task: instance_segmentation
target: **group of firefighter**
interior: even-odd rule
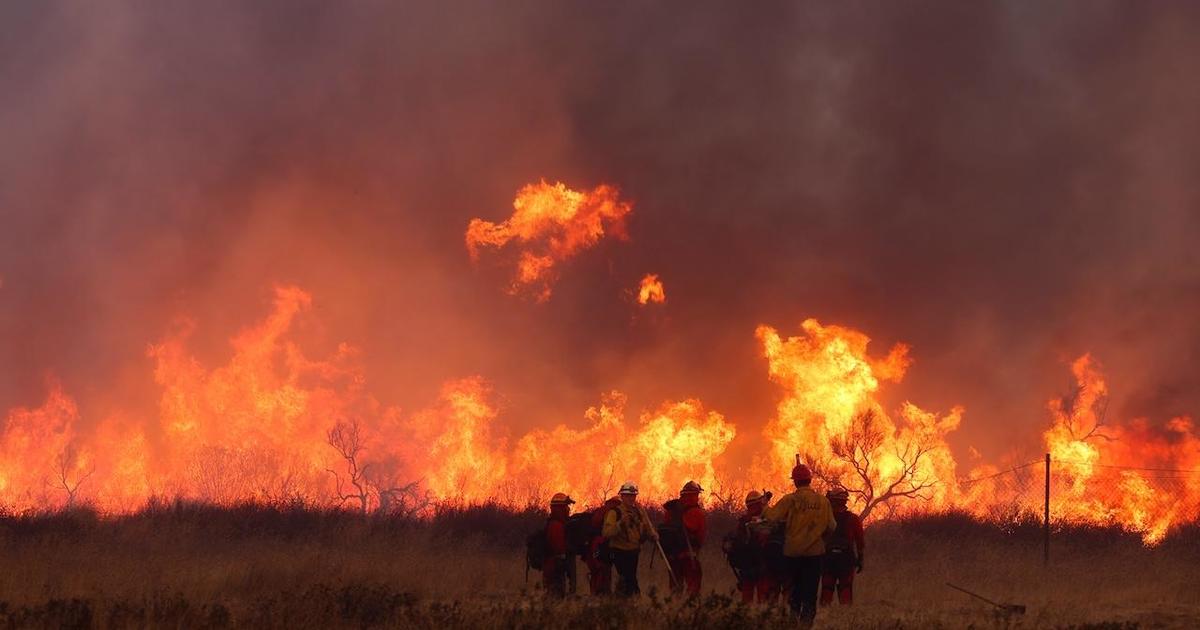
[[[802,621],[813,621],[818,601],[823,605],[831,604],[836,593],[840,604],[851,604],[854,575],[862,571],[864,538],[861,519],[848,509],[849,493],[836,486],[823,496],[811,488],[812,474],[807,466],[797,463],[791,474],[796,489],[771,505],[772,492],[751,491],[745,498],[745,511],[739,518],[735,530],[722,539],[722,549],[737,579],[737,587],[745,603],[773,604],[787,591],[790,608]],[[654,556],[666,562],[673,592],[691,597],[700,594],[703,573],[698,554],[708,538],[708,520],[699,498],[704,489],[693,480],[683,485],[678,497],[663,504],[663,521],[656,526],[638,499],[638,486],[632,482],[623,483],[617,495],[592,512],[571,516],[572,499],[562,492],[553,496],[545,528],[531,537],[530,545],[543,547],[527,560],[542,571],[545,590],[551,596],[562,597],[576,588],[576,558],[582,556],[588,569],[588,590],[594,595],[613,594],[613,572],[617,578],[615,594],[628,597],[641,593],[638,578],[639,556],[644,543],[652,543]]]

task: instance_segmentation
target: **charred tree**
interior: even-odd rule
[[[346,421],[338,421],[327,433],[327,443],[334,448],[344,461],[346,470],[345,477],[332,469],[326,469],[335,478],[335,496],[341,506],[351,501],[357,501],[362,514],[367,514],[370,504],[370,487],[367,476],[371,464],[361,462],[365,450],[361,440],[360,428],[356,418]]]
[[[923,462],[936,447],[935,443],[918,435],[893,441],[887,439],[886,429],[874,409],[854,415],[847,432],[831,441],[831,455],[809,461],[814,475],[828,485],[844,487],[862,506],[861,517],[865,520],[877,509],[884,508],[893,511],[899,500],[930,500],[928,493],[937,483],[937,479],[923,475],[921,469]],[[888,468],[895,472],[886,473],[880,466],[880,459],[893,458]]]

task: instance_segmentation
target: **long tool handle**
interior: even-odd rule
[[[676,578],[672,569],[668,558],[659,540],[655,537],[654,544],[664,561],[664,564],[668,572],[672,587],[674,587],[676,583]],[[650,524],[650,519],[647,512],[644,507],[639,505],[638,507],[643,519],[646,524]]]
[[[982,596],[955,585],[946,581],[945,585],[992,605],[993,606],[999,608],[1004,608],[1006,607]]]
[[[656,539],[654,543],[664,560],[664,564],[668,572],[672,587],[676,586],[677,580],[671,567],[670,563],[660,542]]]

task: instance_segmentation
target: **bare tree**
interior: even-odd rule
[[[715,479],[714,487],[709,492],[709,496],[716,501],[714,507],[733,513],[739,512],[744,504],[745,497],[752,487],[745,483],[730,483],[723,474]]]
[[[1066,419],[1066,427],[1074,440],[1082,442],[1088,441],[1094,438],[1112,442],[1114,438],[1102,432],[1106,424],[1105,420],[1108,407],[1109,399],[1106,393],[1102,393],[1088,403],[1086,401],[1090,393],[1087,384],[1079,384],[1067,395],[1058,400],[1059,408]],[[1090,426],[1086,426],[1080,419],[1080,415],[1085,416],[1090,414],[1080,414],[1080,406],[1087,404],[1091,407],[1093,419]]]
[[[895,509],[894,502],[901,500],[932,499],[927,492],[938,483],[936,478],[928,478],[920,473],[921,464],[935,447],[934,443],[918,435],[902,440],[889,449],[885,448],[886,436],[875,410],[870,410],[855,415],[847,432],[831,441],[832,456],[814,458],[809,462],[814,475],[827,484],[843,487],[863,505],[861,516],[865,521],[876,508],[885,507],[891,514]],[[891,454],[901,462],[900,470],[887,478],[882,478],[878,465],[879,458]]]
[[[365,450],[361,441],[359,425],[355,418],[348,421],[338,421],[327,433],[327,443],[334,448],[345,461],[347,479],[343,482],[343,476],[331,469],[325,469],[334,476],[336,486],[335,495],[341,505],[353,500],[358,502],[362,513],[367,513],[370,503],[370,484],[366,478],[371,464],[360,462]]]
[[[358,420],[338,421],[327,433],[327,443],[335,449],[344,461],[346,471],[344,475],[330,469],[326,469],[335,479],[335,498],[343,505],[348,502],[355,502],[364,515],[374,507],[379,512],[408,518],[415,516],[425,510],[433,502],[433,497],[427,490],[422,491],[421,480],[407,482],[401,480],[400,472],[403,468],[395,458],[384,458],[366,462],[367,452]]]
[[[55,482],[57,487],[65,492],[67,496],[67,508],[74,507],[80,486],[95,473],[95,465],[90,466],[85,472],[79,470],[78,454],[74,444],[69,444],[57,456],[55,462]]]

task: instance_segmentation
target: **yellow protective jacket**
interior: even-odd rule
[[[836,530],[836,523],[829,500],[807,487],[801,487],[794,492],[783,497],[774,505],[767,508],[764,512],[764,519],[774,522],[783,522],[785,528],[784,555],[790,557],[807,557],[823,555],[825,551],[823,537],[826,533]]]
[[[622,504],[608,512],[605,516],[601,534],[606,537],[611,548],[621,550],[632,550],[639,549],[643,540],[650,537],[655,533],[652,525],[640,507],[636,506],[631,509]]]

